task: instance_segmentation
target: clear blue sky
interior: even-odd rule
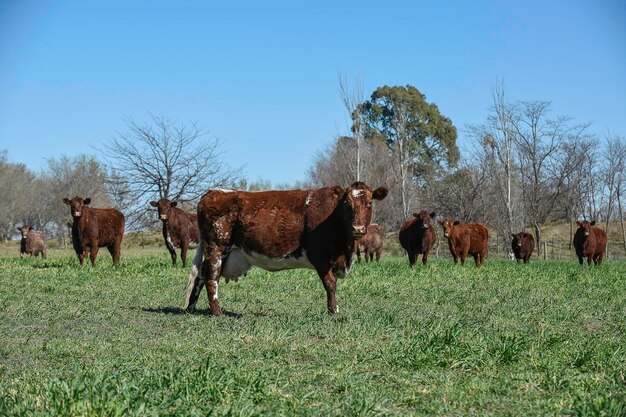
[[[339,99],[338,74],[363,80],[366,97],[378,86],[411,84],[424,93],[459,128],[459,145],[465,142],[463,127],[484,121],[491,99],[491,88],[498,77],[504,79],[510,100],[551,100],[555,114],[566,114],[578,121],[592,121],[592,131],[602,136],[608,131],[626,137],[626,1],[564,1],[385,1],[262,1],[20,1],[0,0],[0,149],[8,150],[10,161],[25,163],[35,171],[44,167],[46,158],[95,152],[97,146],[125,129],[125,119],[145,120],[150,112],[186,123],[196,122],[212,136],[222,140],[226,158],[233,167],[245,165],[246,177],[254,181],[261,177],[275,184],[303,180],[317,153],[337,135],[347,133],[347,114]]]

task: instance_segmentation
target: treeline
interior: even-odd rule
[[[340,79],[341,97],[350,118],[350,133],[337,138],[317,155],[304,184],[290,184],[295,188],[334,185],[346,186],[358,180],[373,186],[385,185],[390,191],[388,197],[375,207],[374,219],[389,231],[397,231],[404,220],[418,210],[435,211],[442,217],[487,224],[502,244],[508,245],[511,234],[524,230],[532,232],[540,249],[542,228],[549,221],[567,221],[573,235],[575,220],[586,219],[601,222],[608,233],[611,221],[619,220],[626,250],[623,197],[626,186],[626,142],[623,137],[608,134],[600,139],[590,132],[589,123],[579,123],[567,117],[554,115],[549,102],[507,101],[503,84],[496,84],[488,117],[481,123],[462,128],[470,142],[461,151],[457,144],[457,127],[414,86],[382,86],[366,98],[360,85],[349,86],[345,79]],[[192,210],[197,200],[208,188],[217,186],[254,190],[276,188],[266,181],[249,182],[244,179],[241,170],[230,167],[223,162],[220,142],[209,138],[195,126],[180,125],[164,117],[152,116],[146,125],[129,121],[127,130],[102,146],[101,159],[86,155],[50,159],[41,173],[33,173],[24,165],[10,162],[6,153],[0,153],[0,237],[7,240],[16,234],[16,226],[28,224],[63,243],[68,233],[69,213],[61,198],[77,195],[91,198],[95,207],[113,206],[123,211],[127,218],[127,230],[141,230],[155,227],[156,217],[148,202],[162,198],[178,201],[184,208]],[[290,188],[286,183],[277,188]]]
[[[339,138],[318,155],[309,173],[311,185],[348,184],[358,179],[373,185],[386,184],[390,189],[390,195],[376,207],[375,220],[390,230],[398,230],[403,221],[413,213],[423,209],[437,212],[439,216],[470,222],[483,222],[493,230],[502,244],[509,245],[511,234],[525,230],[533,233],[540,249],[542,227],[549,221],[566,221],[570,223],[570,243],[576,220],[585,219],[601,222],[608,233],[611,221],[619,220],[625,249],[626,239],[624,220],[623,194],[626,189],[626,140],[613,134],[600,139],[590,132],[588,123],[577,123],[569,117],[554,116],[549,102],[510,102],[506,100],[503,84],[493,88],[493,101],[487,119],[482,123],[463,128],[471,141],[461,153],[457,146],[457,132],[451,121],[440,113],[436,105],[427,102],[423,94],[412,86],[380,87],[368,99],[359,102],[346,100],[351,118],[351,134]],[[351,91],[341,88],[345,97]]]

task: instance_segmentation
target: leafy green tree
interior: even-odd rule
[[[426,101],[426,96],[410,84],[406,86],[385,86],[377,88],[368,100],[361,105],[361,112],[366,137],[383,139],[394,156],[400,190],[400,197],[405,217],[409,214],[413,199],[412,194],[417,185],[423,185],[426,179],[436,172],[456,165],[459,158],[459,151],[456,143],[457,131],[449,118],[441,114],[437,106]]]

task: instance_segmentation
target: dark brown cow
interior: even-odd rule
[[[577,221],[578,228],[574,236],[573,241],[574,247],[579,260],[580,265],[583,265],[583,258],[587,258],[588,265],[591,265],[592,260],[597,267],[602,263],[605,253],[608,239],[605,231],[601,229],[594,227],[595,221],[590,222],[586,221],[581,222]]]
[[[211,313],[217,316],[223,314],[218,301],[219,277],[236,280],[254,265],[270,271],[298,268],[315,269],[322,281],[327,295],[327,308],[330,313],[338,312],[335,294],[337,277],[345,276],[353,261],[354,241],[364,235],[371,220],[371,199],[380,200],[386,197],[388,190],[383,187],[373,190],[363,182],[357,182],[345,189],[337,186],[318,189],[250,192],[215,189],[208,191],[201,199],[197,207],[200,240],[190,273],[185,306],[186,311],[193,311],[202,288],[206,283]]]
[[[21,232],[22,238],[20,244],[20,258],[24,255],[37,256],[41,254],[43,259],[47,259],[47,246],[43,232],[33,230],[30,226],[23,226],[16,229]]]
[[[524,232],[520,232],[516,234],[512,234],[512,241],[511,245],[515,258],[519,264],[521,259],[526,265],[529,261],[529,259],[533,253],[535,245],[534,238],[532,234]]]
[[[437,222],[443,227],[444,236],[448,238],[449,248],[456,265],[460,256],[462,265],[464,265],[468,253],[474,257],[476,267],[482,266],[486,259],[488,252],[488,242],[489,236],[487,228],[482,224],[465,224],[458,221],[454,221],[450,219]]]
[[[70,200],[64,197],[63,202],[70,207],[70,211],[73,218],[72,231],[72,243],[81,265],[83,265],[84,256],[88,253],[93,267],[95,267],[97,254],[100,247],[107,247],[113,259],[113,265],[117,266],[119,262],[121,243],[123,238],[125,222],[124,216],[119,210],[112,208],[94,208],[88,207],[91,201],[90,197],[85,199],[76,196]]]
[[[384,228],[377,224],[370,224],[367,229],[367,233],[360,239],[355,242],[358,263],[361,261],[361,253],[364,253],[365,262],[369,262],[374,260],[374,254],[376,258],[377,263],[380,258],[384,242]]]
[[[152,206],[157,208],[159,217],[162,222],[162,231],[166,246],[171,256],[173,266],[176,266],[176,255],[175,248],[180,248],[181,252],[180,256],[184,267],[186,266],[187,253],[190,242],[198,243],[198,237],[197,214],[193,213],[187,212],[177,207],[177,202],[171,202],[169,199],[163,198],[158,201],[149,202]]]
[[[419,256],[419,254],[423,254],[422,259],[423,265],[426,265],[429,253],[435,242],[436,238],[434,229],[430,223],[431,219],[436,216],[436,212],[429,213],[423,210],[418,213],[413,213],[412,217],[406,220],[402,226],[399,235],[399,240],[401,245],[405,250],[409,256],[410,267],[413,267]]]

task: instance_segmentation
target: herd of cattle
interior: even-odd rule
[[[335,294],[336,281],[347,274],[356,256],[360,260],[363,253],[366,262],[380,259],[384,237],[384,228],[371,222],[373,200],[383,200],[389,191],[383,186],[374,190],[361,181],[346,188],[338,186],[315,189],[247,192],[212,188],[198,201],[197,214],[184,211],[168,199],[149,202],[158,211],[166,246],[176,267],[176,248],[180,248],[180,255],[184,268],[190,243],[198,244],[187,287],[185,309],[192,312],[202,289],[206,284],[211,314],[223,315],[218,299],[219,278],[238,280],[254,265],[270,271],[298,268],[314,269],[321,279],[327,294],[327,307],[330,314],[338,311]],[[81,265],[88,254],[94,267],[99,248],[106,247],[112,256],[114,265],[118,265],[125,224],[124,214],[113,208],[90,208],[90,198],[76,197],[62,201],[69,206],[72,219],[72,244]],[[487,258],[489,233],[484,224],[467,224],[449,219],[439,220],[455,264],[460,257],[463,266],[468,255],[473,256],[476,267],[482,266]],[[408,255],[410,267],[414,266],[420,254],[425,266],[436,239],[431,220],[437,216],[435,212],[419,211],[405,221],[399,233],[399,242]],[[607,234],[594,226],[595,222],[580,221],[573,242],[580,265],[586,257],[588,264],[601,265],[606,250]],[[24,226],[18,229],[22,234],[20,254],[46,257],[46,245],[43,233]],[[534,239],[531,234],[522,232],[512,235],[512,249],[517,261],[527,263],[534,250]]]

